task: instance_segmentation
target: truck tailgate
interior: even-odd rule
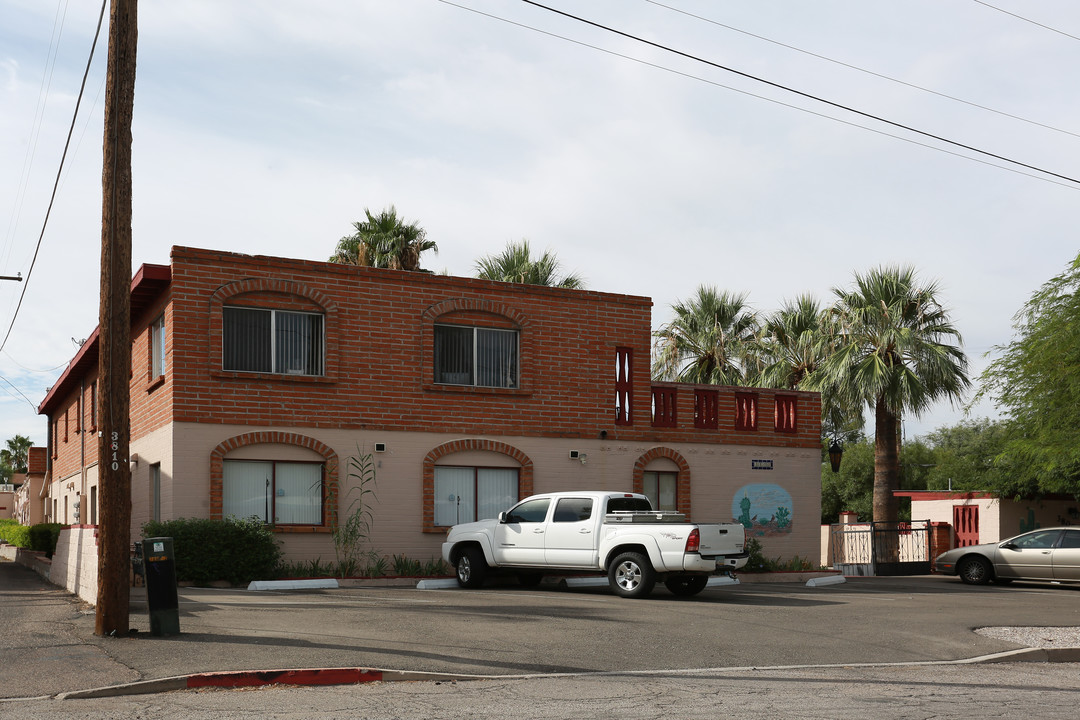
[[[699,551],[702,556],[729,555],[741,552],[744,541],[743,526],[738,524],[698,524],[700,539],[700,547]],[[737,528],[738,532],[732,531]]]

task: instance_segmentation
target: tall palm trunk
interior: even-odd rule
[[[899,502],[894,493],[899,487],[898,416],[887,408],[884,398],[879,397],[876,404],[875,471],[874,475],[873,514],[874,520],[894,522],[898,521]]]

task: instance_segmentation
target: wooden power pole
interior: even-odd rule
[[[137,43],[137,0],[111,0],[109,33],[102,184],[103,192],[99,341],[99,376],[98,380],[99,424],[98,452],[100,520],[98,542],[98,584],[95,635],[125,635],[129,632],[131,480],[129,464],[131,350],[130,317],[132,187],[131,163],[132,125]]]

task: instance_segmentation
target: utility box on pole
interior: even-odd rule
[[[178,607],[178,600],[173,539],[167,537],[145,538],[142,543],[143,563],[146,585],[146,593],[150,619],[150,632],[152,636],[173,635],[180,634]]]

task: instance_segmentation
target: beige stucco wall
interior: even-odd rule
[[[1048,527],[1080,523],[1080,503],[1070,500],[1017,501],[993,498],[978,498],[970,499],[960,497],[953,499],[921,500],[912,497],[912,517],[917,520],[928,519],[935,522],[953,523],[953,507],[958,506],[973,505],[979,507],[979,543],[997,542],[1038,527]]]
[[[820,553],[820,456],[816,450],[766,447],[732,447],[698,444],[668,444],[690,464],[693,521],[733,521],[732,505],[737,494],[750,485],[777,484],[792,498],[791,521],[788,532],[760,538],[769,556],[816,558]],[[434,447],[465,437],[438,433],[374,432],[286,427],[273,427],[277,431],[313,437],[331,447],[339,456],[342,506],[350,502],[347,458],[359,452],[373,452],[376,443],[385,443],[386,452],[372,453],[376,466],[375,515],[369,547],[381,556],[400,554],[422,561],[438,556],[444,533],[422,533],[422,460]],[[498,437],[497,441],[513,446],[533,460],[535,492],[589,489],[631,491],[634,463],[654,446],[633,442],[523,437]],[[163,518],[209,516],[209,460],[212,450],[228,438],[266,428],[178,423],[169,431],[173,444],[171,463],[161,454],[163,495]],[[287,559],[334,559],[333,544],[327,533],[281,533]],[[515,464],[505,455],[471,450],[441,458],[439,464],[504,466]],[[248,445],[227,458],[292,459],[304,451],[286,446]],[[751,460],[771,460],[772,470],[751,470]],[[658,459],[648,468],[673,469],[670,460]],[[572,449],[585,456],[585,462],[568,457]],[[143,457],[152,462],[148,452],[140,448],[140,479]],[[142,496],[134,497],[135,504],[145,503]]]
[[[131,512],[133,542],[141,537],[141,527],[152,518],[150,482],[150,467],[155,464],[161,464],[161,489],[160,506],[162,519],[200,516],[190,512],[176,511],[177,507],[174,489],[183,486],[183,482],[174,482],[173,426],[169,424],[132,442],[130,448],[131,457],[136,458],[135,462],[129,464],[131,471],[132,505]]]
[[[93,604],[97,603],[97,575],[98,563],[96,533],[96,528],[88,527],[72,527],[61,530],[53,557],[49,580],[53,583],[77,595],[85,601]]]

